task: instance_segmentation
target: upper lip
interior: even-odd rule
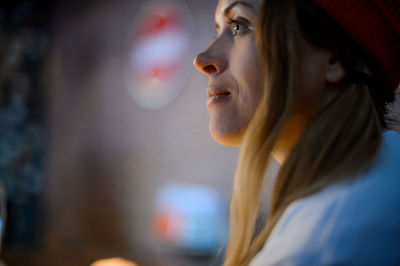
[[[228,90],[224,89],[208,88],[207,90],[207,94],[209,98],[210,97],[223,94],[230,94],[232,93]]]

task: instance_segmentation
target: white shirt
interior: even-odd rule
[[[289,205],[276,225],[263,248],[251,262],[249,266],[281,265],[400,265],[400,134],[394,131],[389,131],[384,133],[382,148],[372,168],[355,180],[348,180],[329,187],[318,193],[296,201]]]

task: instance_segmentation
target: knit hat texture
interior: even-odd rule
[[[356,41],[377,64],[394,90],[399,86],[400,80],[400,0],[313,0],[323,9],[341,26],[348,35]]]

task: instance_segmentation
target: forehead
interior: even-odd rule
[[[222,16],[224,15],[224,11],[229,7],[233,5],[236,8],[241,8],[245,7],[247,5],[251,6],[257,11],[259,10],[261,6],[262,0],[219,0],[215,13],[215,17]]]

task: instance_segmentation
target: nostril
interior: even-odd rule
[[[211,64],[210,65],[204,66],[203,69],[204,72],[210,74],[210,73],[214,73],[218,71],[217,70],[215,66]]]
[[[223,58],[217,57],[211,55],[206,52],[203,52],[196,56],[193,63],[195,68],[199,71],[205,74],[219,74],[223,72],[225,70],[227,63]]]

